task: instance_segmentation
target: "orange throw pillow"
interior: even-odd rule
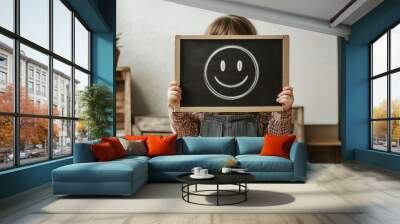
[[[146,142],[147,142],[148,152],[148,156],[155,157],[153,156],[170,155],[175,155],[176,153],[176,143],[177,135],[173,135],[171,136],[148,136]]]
[[[261,150],[260,155],[265,156],[278,156],[283,157],[287,159],[289,159],[290,155],[290,149],[296,137],[295,135],[283,135],[281,136],[269,135],[268,134],[264,136],[264,144],[262,149]]]
[[[117,158],[117,155],[116,157],[115,152],[110,143],[106,142],[104,142],[97,144],[93,144],[91,145],[91,149],[97,161],[103,162],[104,161],[109,161]]]
[[[126,151],[121,143],[117,137],[103,137],[101,140],[101,142],[109,142],[112,147],[114,151],[117,158],[125,157],[126,155]]]
[[[142,141],[146,141],[146,140],[148,136],[137,136],[125,135],[125,139],[127,140],[134,141],[138,141],[138,140]]]

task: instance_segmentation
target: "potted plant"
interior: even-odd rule
[[[82,110],[81,115],[82,122],[87,128],[89,141],[90,140],[96,139],[107,136],[110,136],[109,129],[112,124],[111,116],[112,118],[112,106],[113,104],[111,91],[104,85],[100,84],[96,84],[89,87],[86,87],[83,91],[79,93],[80,96],[79,105]]]

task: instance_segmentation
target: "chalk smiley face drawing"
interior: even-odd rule
[[[246,48],[236,45],[228,45],[216,49],[208,58],[204,67],[204,81],[206,86],[211,93],[217,97],[224,100],[236,100],[242,98],[251,93],[257,84],[259,77],[259,68],[258,63],[254,55]]]

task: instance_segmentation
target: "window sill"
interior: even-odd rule
[[[54,163],[60,162],[71,159],[74,157],[72,156],[66,156],[68,157],[64,157],[57,159],[56,159],[40,162],[34,164],[26,165],[20,167],[12,168],[6,170],[0,171],[0,176],[8,174],[25,170],[33,168],[38,167],[45,165],[48,165]]]

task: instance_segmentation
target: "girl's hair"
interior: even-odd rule
[[[208,35],[257,35],[257,31],[253,24],[246,18],[241,16],[233,15],[225,15],[227,16],[222,16],[213,21],[208,27],[205,34]]]

